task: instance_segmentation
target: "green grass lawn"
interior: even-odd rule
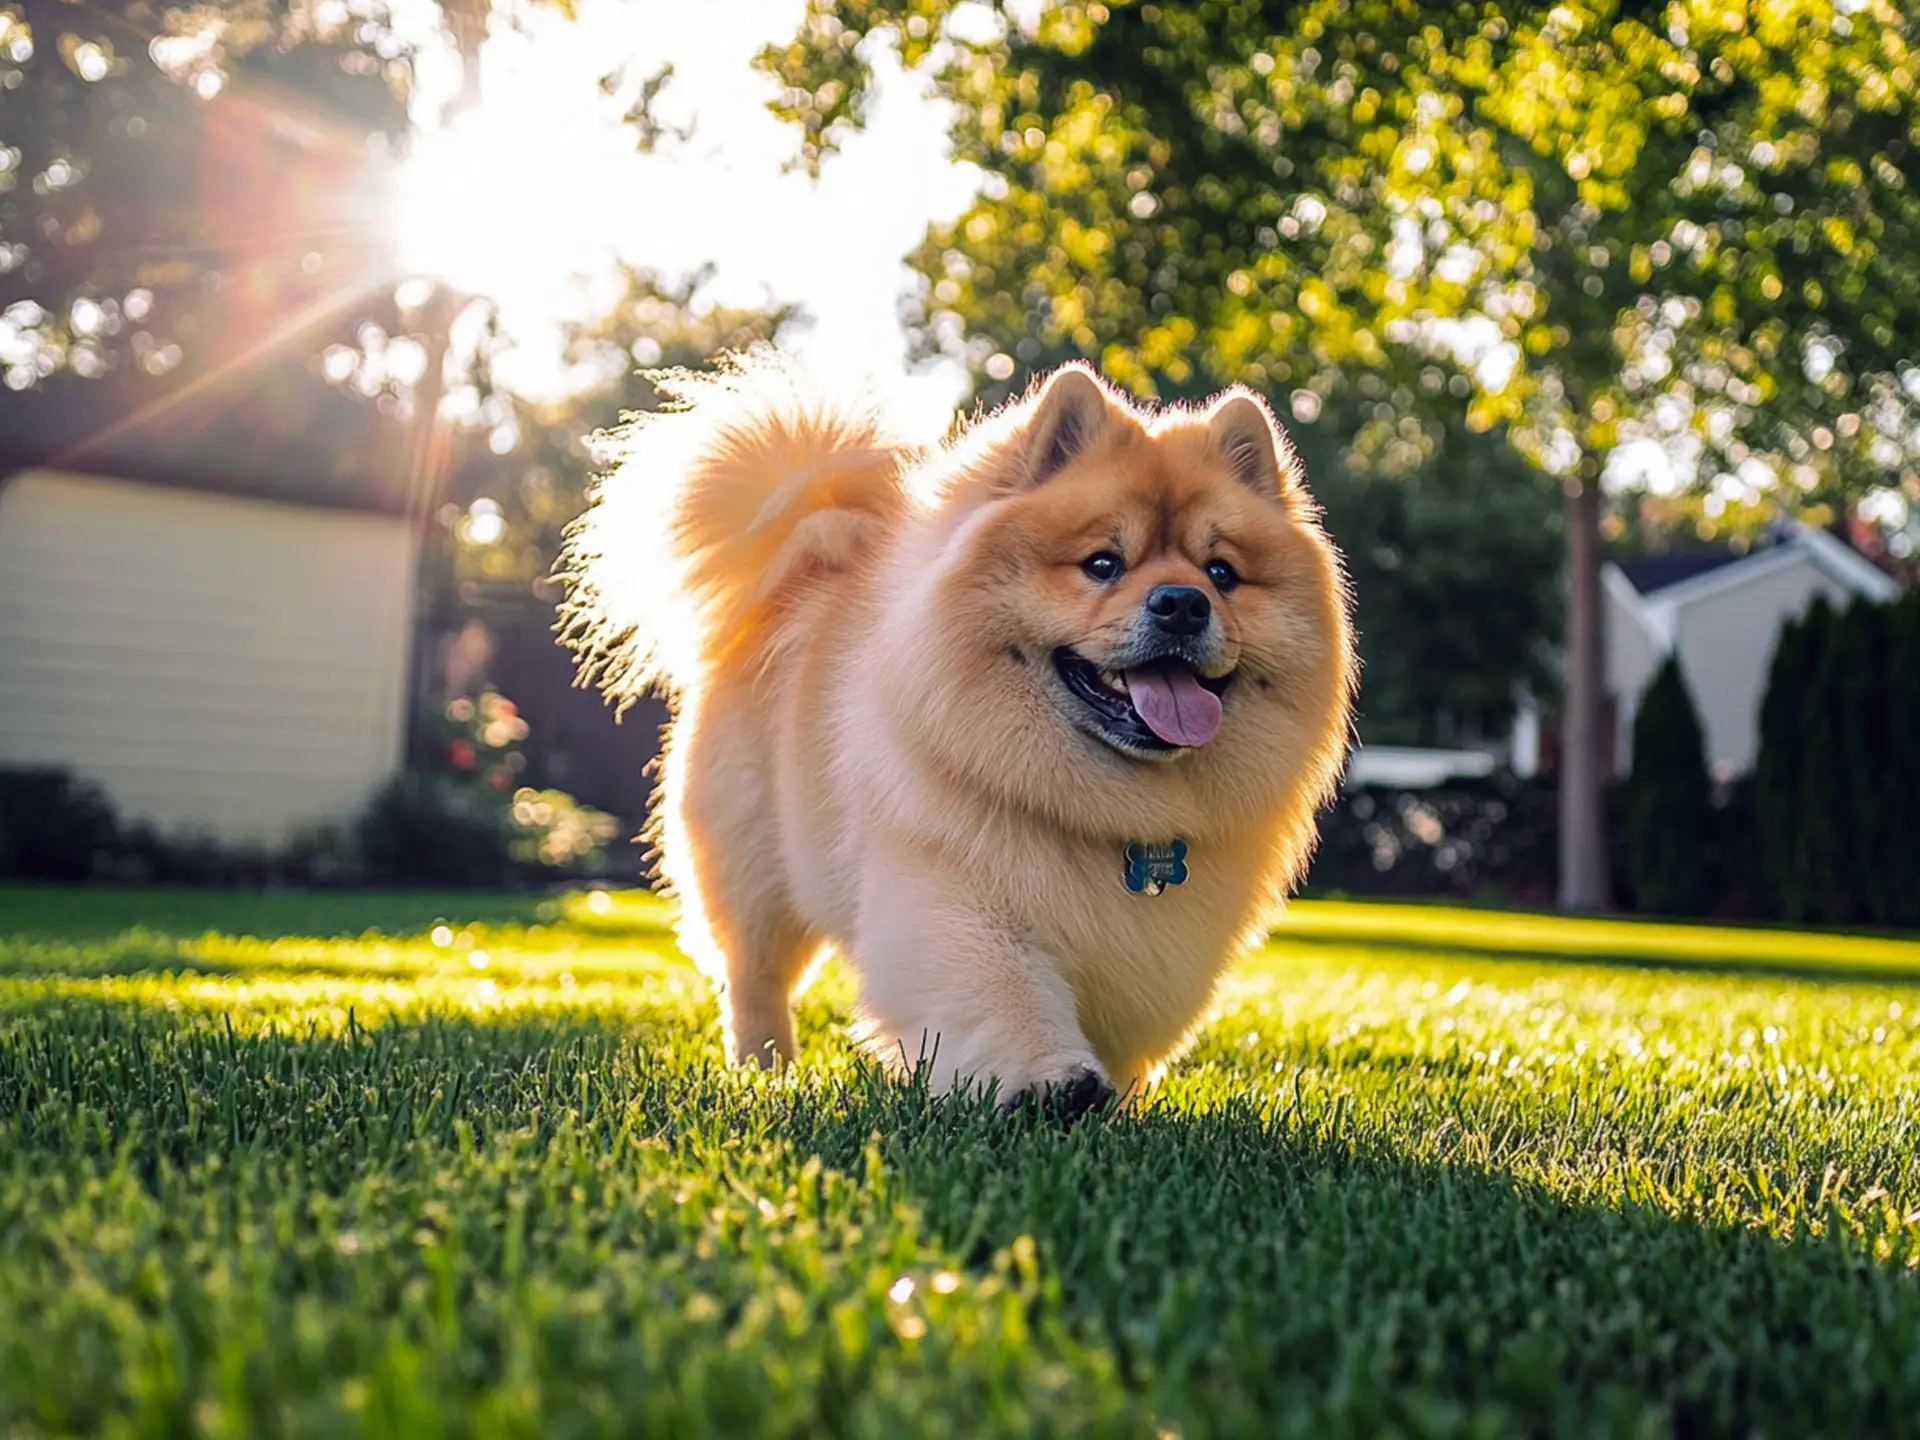
[[[661,908],[638,896],[590,905],[452,896],[266,896],[0,890],[0,1438],[77,1434],[702,1435],[1892,1435],[1920,1432],[1920,944],[1752,931],[1579,922],[1420,907],[1306,905],[1225,991],[1219,1015],[1146,1112],[1056,1133],[871,1080],[846,1044],[850,987],[834,972],[803,1003],[805,1063],[779,1079],[726,1072],[705,987],[672,952]]]

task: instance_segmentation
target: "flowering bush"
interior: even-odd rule
[[[510,817],[515,833],[509,849],[515,861],[576,873],[596,874],[605,868],[605,848],[615,837],[617,822],[613,816],[583,805],[563,791],[522,788],[515,792]]]
[[[378,794],[361,821],[361,845],[371,877],[387,883],[482,886],[505,884],[517,875],[597,876],[607,867],[606,845],[614,839],[618,821],[558,790],[536,790],[518,782],[528,766],[522,746],[530,730],[512,702],[492,689],[451,700],[434,723],[427,766],[398,775]]]
[[[445,708],[439,730],[437,751],[444,758],[445,770],[457,779],[471,779],[505,796],[526,766],[525,754],[517,748],[530,732],[514,703],[490,688],[476,695],[454,698]]]

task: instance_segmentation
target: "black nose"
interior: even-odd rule
[[[1200,633],[1208,624],[1211,611],[1210,599],[1200,588],[1184,585],[1159,585],[1149,592],[1145,602],[1145,609],[1163,631],[1176,636],[1188,636]]]

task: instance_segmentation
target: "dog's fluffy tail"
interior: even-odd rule
[[[905,507],[901,478],[905,449],[887,436],[875,409],[824,394],[797,366],[769,351],[732,359],[713,373],[674,372],[654,378],[670,407],[629,421],[608,445],[613,467],[592,489],[589,508],[569,530],[558,573],[566,588],[559,633],[576,654],[583,683],[596,683],[623,705],[653,685],[678,692],[724,664],[752,663],[777,644],[782,602],[796,583],[844,569],[865,552]]]

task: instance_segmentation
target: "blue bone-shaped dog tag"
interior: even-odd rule
[[[1180,885],[1188,879],[1187,846],[1184,840],[1176,839],[1166,844],[1148,844],[1130,841],[1125,851],[1126,863],[1124,882],[1128,891],[1136,894],[1159,895],[1168,885]]]

